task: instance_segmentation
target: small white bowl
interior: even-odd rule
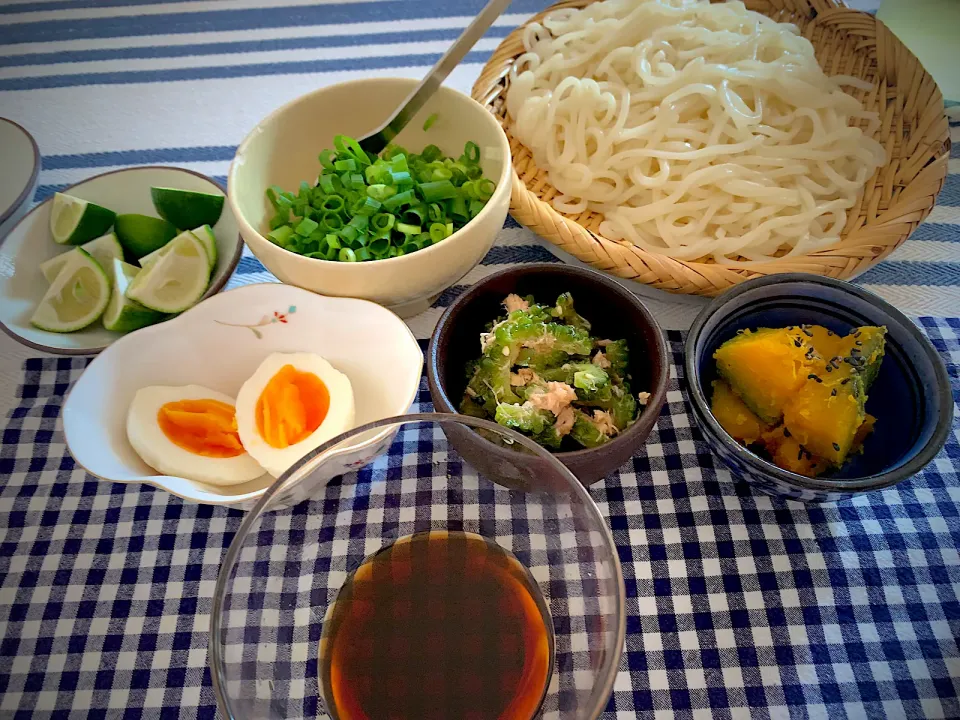
[[[114,343],[91,363],[72,389],[64,405],[62,416],[66,444],[77,463],[91,474],[106,481],[150,484],[192,502],[249,509],[275,479],[268,475],[238,486],[218,487],[180,477],[160,475],[144,463],[128,443],[125,426],[128,407],[136,391],[144,386],[198,384],[235,398],[240,388],[269,354],[276,352],[308,352],[320,354],[350,379],[355,397],[356,425],[408,412],[420,386],[423,356],[416,340],[400,318],[376,304],[358,300],[326,297],[281,284],[257,284],[237,288],[212,297],[170,321],[141,330]],[[334,475],[366,463],[389,447],[396,429],[386,428],[361,437],[351,452],[339,457]],[[292,487],[284,506],[303,500]]]
[[[275,111],[256,126],[239,147],[228,176],[228,196],[245,242],[270,272],[284,282],[327,295],[362,298],[382,304],[405,318],[425,310],[442,290],[455,283],[480,262],[495,241],[509,208],[511,156],[508,140],[497,120],[481,105],[450,87],[441,87],[394,141],[416,153],[429,144],[436,144],[445,154],[458,157],[469,140],[481,147],[481,163],[485,176],[498,184],[493,196],[476,218],[449,238],[418,252],[396,258],[356,263],[345,263],[306,258],[275,245],[264,237],[272,211],[264,191],[273,185],[296,192],[302,180],[314,184],[321,168],[317,157],[323,149],[332,148],[336,133],[361,138],[379,125],[416,86],[417,80],[400,78],[371,78],[332,85],[301,96]],[[436,112],[437,118],[428,131],[423,131],[424,120]]]
[[[25,212],[36,188],[41,161],[38,147],[33,137],[20,125],[6,118],[0,118],[0,147],[3,151],[3,170],[0,174],[0,239],[8,232]]]
[[[52,198],[48,198],[20,220],[5,238],[0,238],[0,328],[20,343],[38,350],[58,354],[89,354],[99,352],[124,335],[106,330],[99,322],[75,333],[52,333],[35,327],[28,322],[48,286],[39,268],[39,264],[73,247],[54,243],[49,227]],[[139,213],[157,217],[150,193],[151,186],[169,187],[225,195],[224,189],[211,178],[187,169],[157,166],[142,166],[103,173],[66,188],[63,192],[101,205],[118,213]],[[243,247],[232,211],[226,202],[220,218],[214,229],[217,239],[218,263],[204,297],[210,297],[222,289],[239,262]]]

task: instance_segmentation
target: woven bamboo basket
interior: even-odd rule
[[[591,211],[571,216],[556,211],[550,202],[558,192],[549,184],[546,172],[535,165],[530,151],[511,135],[505,100],[511,65],[522,52],[522,27],[513,31],[497,48],[474,85],[472,96],[497,116],[509,137],[513,158],[511,214],[518,221],[563,250],[598,269],[675,293],[713,296],[744,280],[776,273],[806,272],[848,280],[892,253],[930,212],[944,183],[950,151],[949,130],[941,91],[913,54],[880,22],[868,14],[850,9],[837,0],[746,0],[747,7],[777,20],[794,23],[815,47],[817,59],[828,75],[854,75],[873,84],[872,91],[846,90],[859,98],[867,110],[877,110],[883,123],[876,136],[887,150],[888,162],[869,180],[857,206],[851,210],[839,244],[808,254],[736,268],[705,261],[681,261],[650,253],[627,242],[607,239],[598,233],[602,215]],[[560,8],[582,8],[595,0],[569,0],[555,4],[529,21],[535,21]]]

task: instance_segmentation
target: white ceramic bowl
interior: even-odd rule
[[[19,221],[5,238],[0,238],[0,327],[17,341],[32,348],[58,354],[87,354],[99,352],[123,335],[105,330],[98,321],[83,330],[72,333],[52,333],[32,326],[29,320],[48,286],[39,268],[39,264],[73,247],[55,244],[50,234],[49,221],[52,198],[48,198]],[[190,170],[172,167],[144,166],[108,172],[85,180],[67,188],[63,192],[101,205],[118,213],[138,213],[157,216],[149,193],[152,186],[171,187],[224,195],[224,189],[211,178]],[[204,297],[210,297],[223,288],[239,261],[243,247],[232,211],[227,203],[214,229],[217,239],[218,263]]]
[[[65,441],[76,461],[91,474],[107,481],[150,484],[189,501],[249,509],[275,479],[268,475],[237,486],[217,487],[179,477],[160,475],[142,462],[127,440],[125,426],[128,407],[137,390],[146,386],[199,384],[235,398],[240,388],[269,354],[276,352],[316,352],[349,377],[355,397],[356,425],[408,412],[420,385],[423,357],[419,345],[402,320],[380,306],[361,300],[325,297],[282,284],[257,284],[234,289],[210,298],[168,322],[148,327],[117,341],[95,359],[72,388],[62,412]],[[341,456],[335,474],[366,463],[388,447],[396,431],[388,428],[362,436],[350,453]],[[292,487],[285,505],[305,500]]]
[[[394,141],[416,153],[429,144],[436,144],[446,155],[459,156],[468,140],[479,144],[484,175],[497,183],[496,191],[481,213],[462,229],[436,245],[402,257],[358,263],[344,263],[307,258],[280,248],[264,237],[272,210],[263,193],[272,184],[295,192],[303,180],[314,183],[321,168],[317,157],[322,150],[332,147],[336,133],[361,138],[382,123],[417,84],[417,80],[397,78],[371,78],[327,86],[284,105],[258,124],[240,145],[228,175],[228,196],[245,242],[266,267],[283,282],[328,295],[361,298],[377,302],[405,317],[424,311],[441,291],[458,281],[486,255],[502,227],[509,206],[511,157],[508,141],[496,118],[472,99],[448,87],[442,87]],[[427,132],[422,129],[425,119],[435,113],[439,116]]]
[[[0,145],[3,155],[3,170],[0,174],[0,239],[4,236],[16,223],[26,210],[35,190],[41,162],[39,150],[33,137],[20,125],[6,118],[0,118]]]

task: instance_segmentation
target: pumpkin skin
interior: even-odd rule
[[[872,430],[876,419],[866,413],[867,390],[876,378],[884,355],[886,328],[869,326],[855,329],[844,337],[820,326],[804,325],[780,329],[765,328],[743,332],[725,343],[714,354],[722,381],[715,382],[712,409],[717,420],[732,437],[743,444],[760,446],[779,467],[808,476],[814,476],[841,466],[853,452],[862,452],[863,442]]]

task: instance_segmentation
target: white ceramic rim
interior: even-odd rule
[[[231,506],[259,498],[268,490],[276,485],[276,481],[264,488],[249,493],[231,496],[224,495],[222,501],[199,500],[195,497],[171,489],[162,483],[149,481],[151,477],[165,477],[161,475],[140,479],[123,480],[104,477],[91,471],[77,461],[64,432],[64,442],[74,462],[88,474],[101,481],[123,484],[145,484],[159,489],[183,500],[198,504],[216,506]],[[393,315],[403,328],[421,358],[420,375],[422,378],[424,357],[417,340],[405,322],[388,309],[373,302],[357,298],[333,298],[339,300],[367,303]],[[361,450],[382,440],[389,434],[391,429],[387,428],[360,444],[343,448],[352,452]],[[227,290],[223,295],[244,290],[251,287],[276,285],[276,283],[254,283]],[[412,405],[419,391],[419,377],[411,391],[406,405],[408,410]],[[201,304],[199,303],[188,310],[166,322],[174,322],[191,312]],[[61,409],[67,407],[76,383],[65,396]],[[288,284],[288,287],[313,295],[323,296]],[[88,367],[100,359],[96,356]],[[295,467],[301,466],[299,460]],[[134,334],[129,332],[125,337]]]
[[[51,354],[73,356],[95,355],[106,349],[111,343],[97,347],[78,349],[63,348],[35,343],[24,338],[0,321],[0,330],[22,345]],[[117,169],[94,175],[72,184],[59,191],[65,193],[78,186],[99,178],[124,172],[149,169],[172,170],[190,174],[209,182],[221,190],[226,197],[227,192],[223,185],[205,174],[182,167],[154,165],[142,165]],[[239,262],[244,246],[243,238],[238,234],[238,242],[232,257],[229,261],[221,278],[209,286],[201,298],[200,302],[220,292],[232,276]],[[0,245],[36,211],[52,201],[53,195],[36,205],[19,220],[4,237],[0,238]],[[118,336],[117,340],[138,331],[134,331]]]
[[[235,184],[234,175],[238,167],[238,161],[244,153],[248,145],[260,134],[259,130],[261,126],[272,121],[290,108],[309,97],[320,94],[332,89],[347,86],[379,83],[385,80],[402,81],[409,84],[412,89],[418,83],[417,79],[396,77],[371,77],[343,81],[322,87],[294,98],[270,113],[255,126],[239,145],[229,168],[227,178],[227,198],[239,226],[248,230],[265,242],[292,257],[329,266],[343,266],[339,261],[309,258],[276,245],[263,235],[247,221],[235,202],[230,190]],[[443,85],[440,90],[455,93],[476,106],[483,114],[486,122],[496,129],[504,159],[500,177],[496,185],[494,195],[504,191],[511,193],[510,176],[513,170],[512,154],[508,140],[501,125],[488,110],[467,95],[453,88]],[[427,258],[435,246],[431,246],[413,253],[397,257],[373,260],[354,264],[361,267],[369,263],[380,264],[410,262],[410,257]],[[461,233],[469,227],[474,221],[492,212],[492,202],[489,201],[475,218],[471,218],[464,226],[442,241],[444,243],[454,242],[463,237]]]
[[[30,143],[33,149],[33,167],[29,179],[13,203],[7,208],[0,209],[0,225],[7,221],[23,204],[29,201],[28,195],[35,186],[41,165],[41,158],[38,146],[33,136],[22,126],[18,123],[8,118],[0,117],[0,122],[8,123],[21,132],[27,139]],[[16,228],[15,224],[11,231]],[[1,244],[3,238],[0,239]]]
[[[419,423],[430,423],[434,425],[454,424],[496,432],[512,440],[546,462],[567,481],[571,491],[588,509],[595,519],[607,545],[612,551],[618,585],[616,613],[617,617],[616,640],[617,652],[608,660],[610,671],[600,687],[600,695],[594,694],[596,702],[586,717],[596,719],[602,714],[612,694],[625,644],[625,625],[627,612],[625,583],[616,543],[609,525],[587,488],[555,456],[522,434],[489,420],[449,413],[413,413],[374,421],[345,432],[308,452],[273,483],[250,512],[246,516],[235,534],[221,564],[214,590],[208,648],[211,677],[218,708],[225,717],[236,720],[219,673],[224,664],[221,656],[219,638],[226,587],[242,546],[246,540],[254,523],[264,514],[266,505],[277,493],[301,480],[325,461],[343,454],[347,448],[337,449],[337,445],[353,433],[384,426],[388,431],[397,426]]]

